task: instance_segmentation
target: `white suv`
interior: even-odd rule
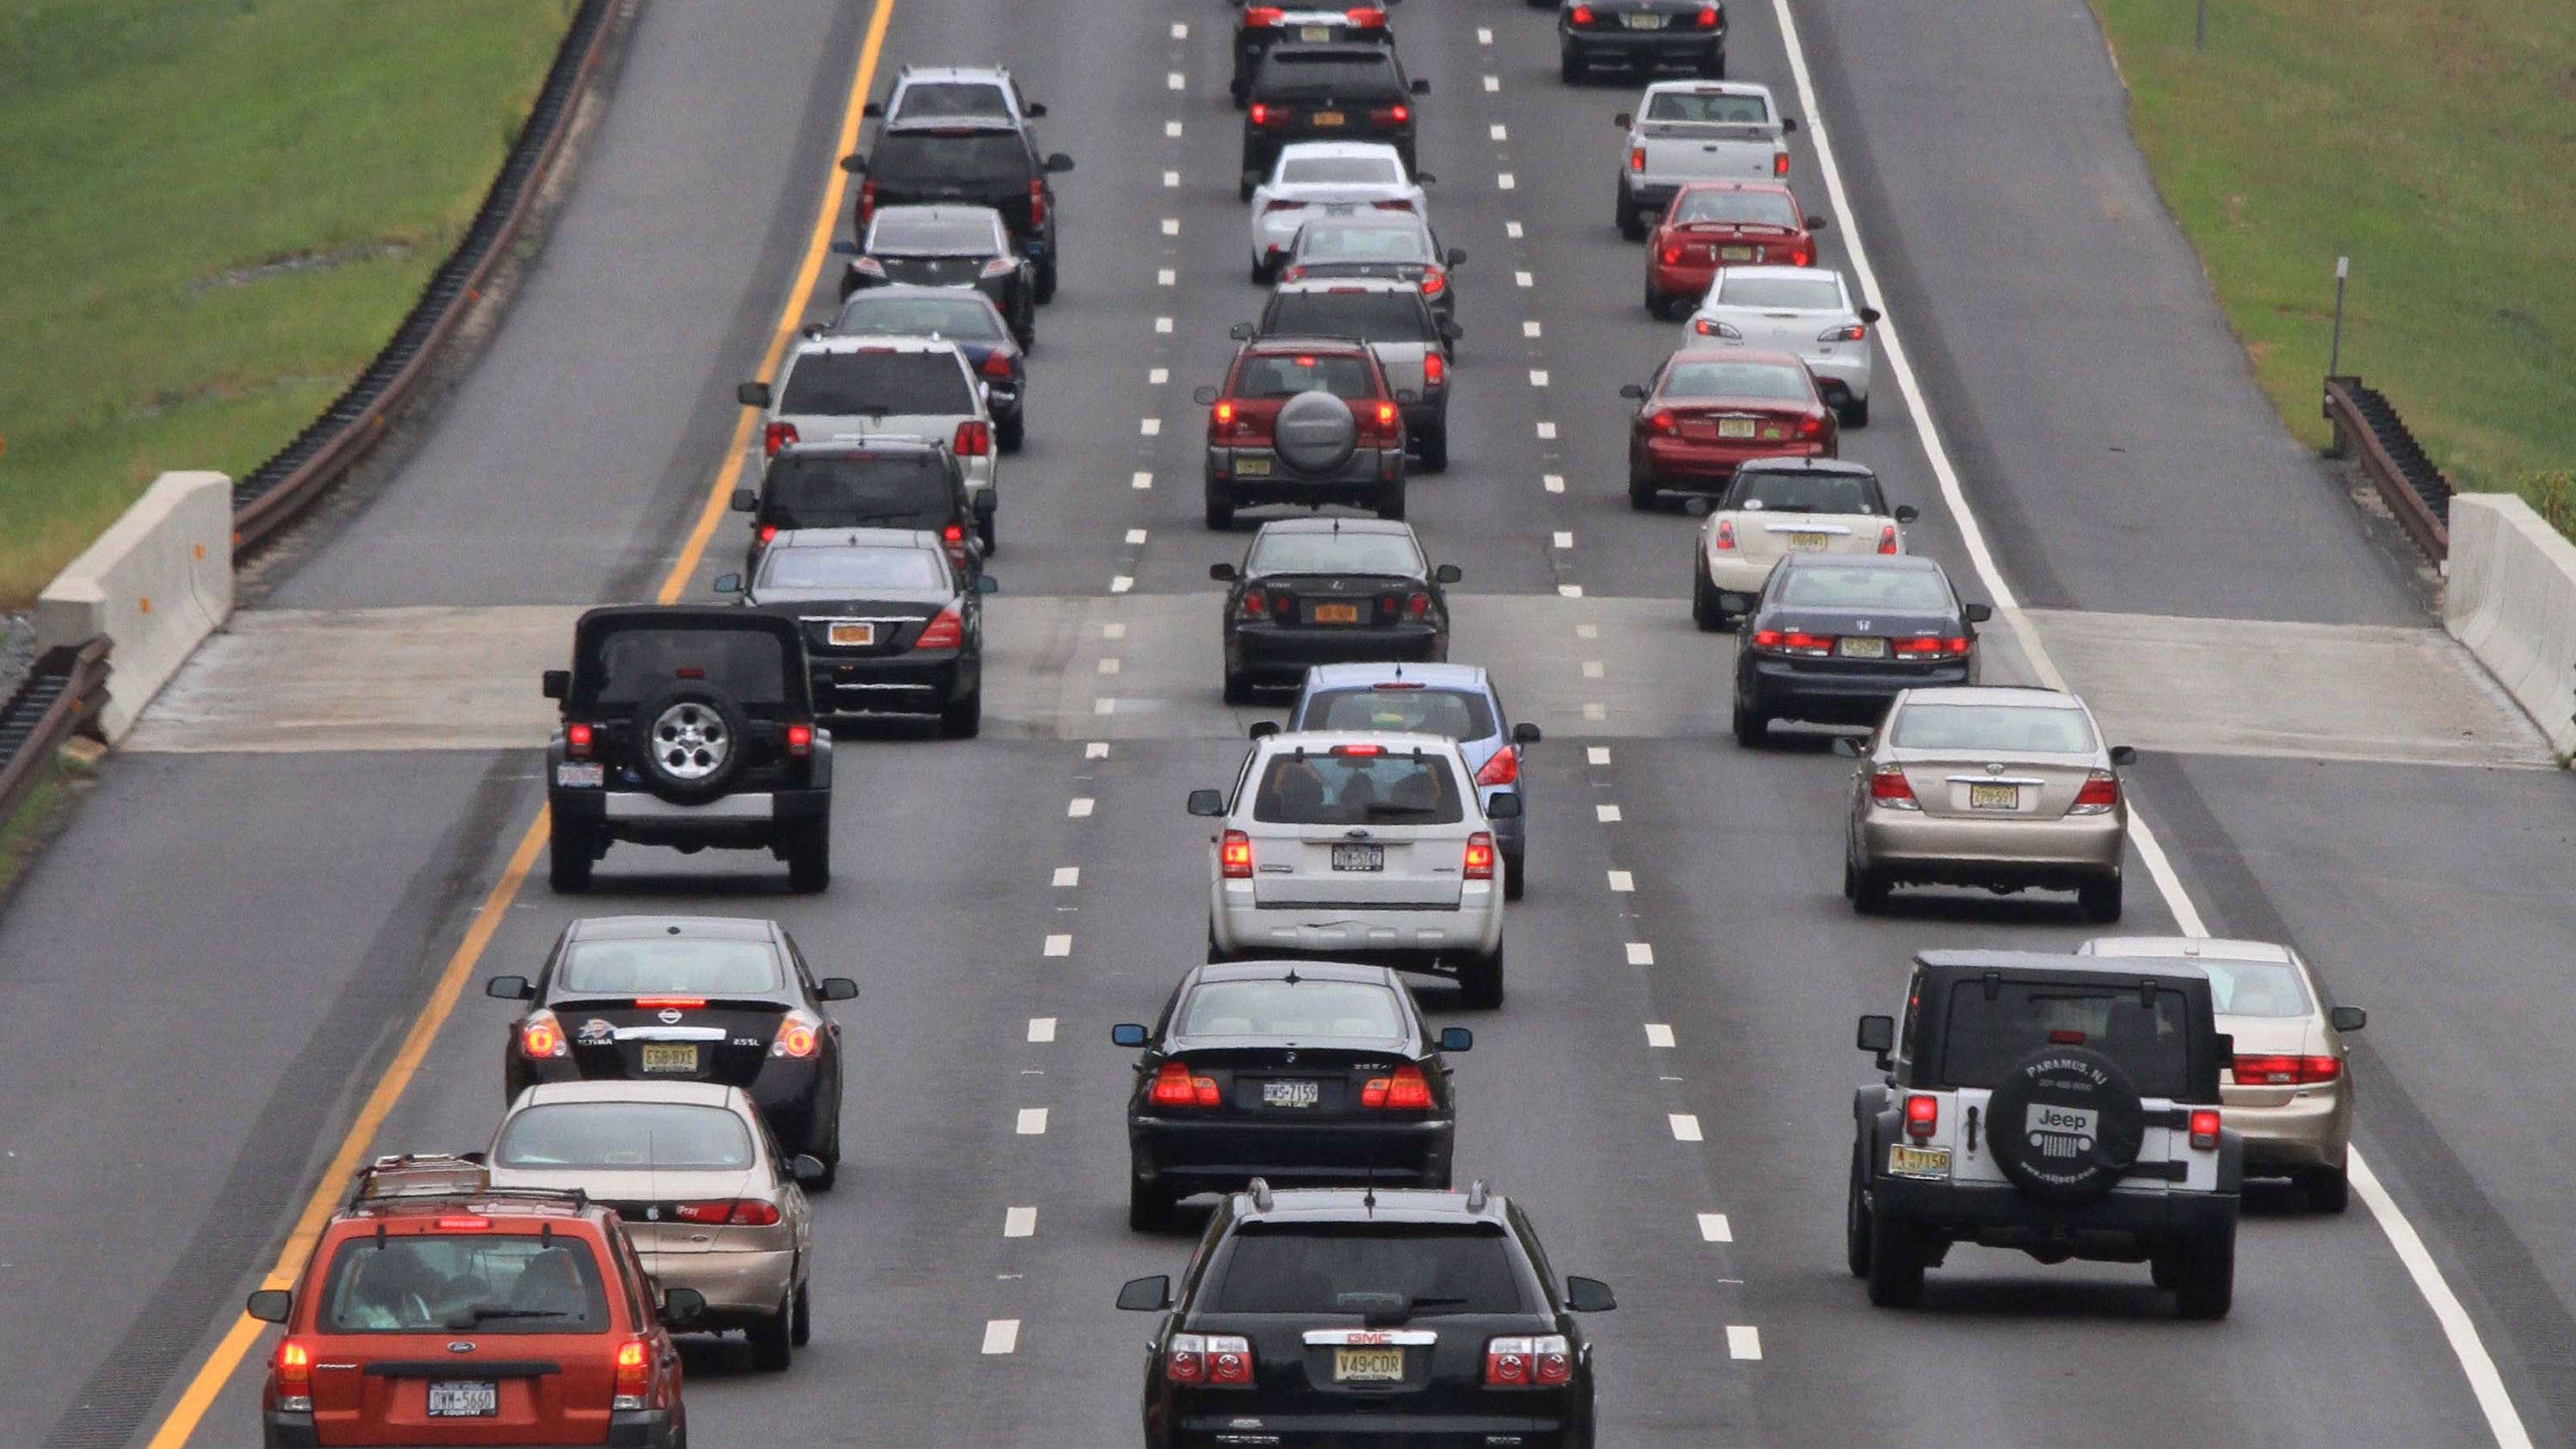
[[[1210,960],[1279,955],[1382,956],[1400,968],[1454,974],[1469,1005],[1494,1006],[1502,1000],[1504,892],[1490,820],[1518,814],[1517,797],[1497,796],[1489,818],[1458,745],[1442,736],[1321,731],[1273,734],[1254,742],[1229,792],[1203,788],[1189,795],[1190,813],[1223,821],[1210,852]]]
[[[765,456],[789,445],[903,436],[947,445],[963,465],[970,502],[974,502],[986,554],[996,553],[993,507],[979,501],[997,493],[994,439],[987,390],[955,342],[924,337],[835,335],[806,339],[787,357],[774,384],[754,381],[741,384],[736,393],[741,404],[766,409],[762,441]]]

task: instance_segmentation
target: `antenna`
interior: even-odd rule
[[[1265,1178],[1255,1176],[1248,1185],[1247,1191],[1257,1211],[1269,1211],[1273,1205],[1273,1195]]]
[[[1487,1182],[1480,1177],[1472,1180],[1468,1190],[1465,1204],[1468,1211],[1481,1213],[1487,1208],[1490,1195]]]

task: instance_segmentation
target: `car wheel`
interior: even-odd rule
[[[987,557],[998,555],[997,526],[995,514],[987,512],[978,516],[977,528],[979,540]]]
[[[1160,1232],[1169,1226],[1175,1203],[1175,1197],[1166,1190],[1141,1178],[1131,1176],[1128,1219],[1131,1232]]]
[[[1482,960],[1472,960],[1462,965],[1458,977],[1463,1003],[1470,1008],[1490,1009],[1499,1007],[1504,999],[1504,951],[1499,945],[1493,956]]]
[[[791,890],[801,894],[821,893],[828,888],[830,872],[829,855],[829,826],[826,820],[793,827],[787,841],[787,857]]]
[[[1851,872],[1851,899],[1856,915],[1880,915],[1887,911],[1891,899],[1892,885],[1885,873],[1856,865],[1848,868]]]
[[[1873,1212],[1867,1277],[1869,1301],[1880,1307],[1913,1307],[1921,1301],[1927,1255],[1921,1230],[1916,1225]]]
[[[1632,464],[1628,484],[1628,500],[1633,511],[1644,512],[1654,511],[1657,504],[1657,492],[1650,476]]]
[[[981,719],[981,693],[980,681],[976,688],[963,697],[943,707],[940,714],[940,732],[945,739],[971,739],[980,735]]]
[[[1400,479],[1381,488],[1374,510],[1379,519],[1400,521],[1406,518],[1406,495],[1404,482]]]
[[[996,420],[995,425],[996,442],[1001,451],[1008,454],[1016,454],[1023,449],[1025,438],[1025,423],[1023,415],[1015,414],[1006,420]]]
[[[1052,303],[1058,291],[1058,266],[1055,252],[1051,247],[1046,261],[1038,270],[1036,290],[1036,300],[1041,303]]]
[[[1251,282],[1256,285],[1265,286],[1270,285],[1274,278],[1275,269],[1266,259],[1256,256],[1249,265],[1249,274]]]
[[[2086,881],[2078,888],[2078,903],[2086,919],[2091,922],[2105,924],[2117,922],[2122,916],[2122,879],[2116,875],[2105,879]]]
[[[2348,1170],[2343,1167],[2318,1167],[2302,1172],[2299,1180],[2311,1210],[2322,1214],[2337,1215],[2347,1211],[2349,1196]]]
[[[1212,485],[1206,490],[1204,518],[1206,528],[1216,531],[1229,531],[1233,527],[1235,507],[1231,497],[1218,487]]]
[[[1857,886],[1858,873],[1854,858],[1847,852],[1843,870],[1842,892],[1846,900],[1856,900],[1858,895]]]
[[[1864,1195],[1866,1160],[1863,1143],[1856,1137],[1847,1194],[1846,1237],[1847,1268],[1854,1277],[1866,1279],[1870,1275],[1872,1260],[1872,1220]]]
[[[591,882],[594,859],[588,831],[560,815],[551,817],[549,879],[551,887],[558,893],[577,894],[587,891]]]
[[[1619,233],[1623,239],[1629,242],[1642,242],[1648,233],[1642,213],[1630,203],[1623,194],[1617,203],[1616,222]]]
[[[1841,425],[1850,428],[1863,428],[1868,425],[1870,414],[1869,400],[1865,397],[1847,400],[1837,411]]]
[[[792,1302],[790,1339],[793,1346],[801,1348],[810,1343],[812,1327],[810,1284],[801,1284],[795,1289]]]
[[[1522,900],[1526,891],[1525,852],[1508,853],[1502,857],[1506,873],[1505,880],[1505,897],[1507,901]]]
[[[1419,453],[1423,470],[1429,473],[1444,473],[1448,467],[1448,438],[1445,424],[1424,429]]]
[[[1253,703],[1253,687],[1247,676],[1230,672],[1223,677],[1222,700],[1229,705],[1249,705]]]
[[[1698,68],[1700,74],[1703,78],[1722,80],[1726,78],[1727,66],[1725,54],[1721,48],[1711,59],[1702,62]]]
[[[1582,56],[1570,47],[1561,50],[1560,63],[1560,76],[1562,82],[1569,85],[1582,83],[1586,78],[1588,67]]]
[[[1252,170],[1248,165],[1239,181],[1239,200],[1249,203],[1256,187],[1256,181]]]
[[[2184,1317],[2199,1320],[2217,1320],[2225,1317],[2231,1308],[2235,1250],[2235,1233],[2232,1225],[2179,1246],[2174,1256],[2174,1290],[2178,1312]]]
[[[1725,626],[1725,614],[1713,583],[1703,569],[1695,569],[1692,602],[1692,617],[1700,632],[1721,632]]]
[[[785,1371],[791,1366],[794,1354],[791,1296],[782,1296],[776,1313],[753,1322],[747,1329],[753,1367],[759,1371],[773,1373]]]
[[[2180,1280],[2175,1251],[2168,1248],[2152,1252],[2150,1256],[2151,1280],[2158,1289],[2172,1291]]]
[[[1750,705],[1739,692],[1733,703],[1731,711],[1731,727],[1740,747],[1754,749],[1762,747],[1766,743],[1769,717]]]

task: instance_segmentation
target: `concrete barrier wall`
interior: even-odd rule
[[[232,488],[229,478],[213,472],[171,472],[158,478],[144,496],[40,594],[35,616],[39,647],[78,643],[100,633],[113,641],[109,697],[99,719],[110,743],[120,741],[152,699],[200,643],[226,620],[233,605]]]
[[[2467,646],[2519,703],[2562,756],[2576,750],[2576,547],[2515,494],[2460,494],[2452,497],[2449,516],[2450,548],[2444,615],[2445,629]]]

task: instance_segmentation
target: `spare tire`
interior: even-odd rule
[[[2052,1045],[2023,1057],[2004,1073],[1989,1099],[1987,1131],[1991,1152],[2008,1177],[2028,1196],[2055,1205],[2081,1205],[2103,1196],[2134,1166],[2144,1138],[2145,1113],[2138,1093],[2122,1068],[2106,1054],[2085,1047]]]
[[[1273,426],[1275,453],[1296,471],[1311,474],[1330,473],[1349,461],[1355,449],[1357,423],[1346,401],[1324,390],[1310,390],[1291,397],[1279,410]]]
[[[672,684],[643,701],[632,721],[641,774],[654,794],[675,803],[699,803],[722,794],[740,770],[747,745],[744,714],[723,690],[699,681]]]

